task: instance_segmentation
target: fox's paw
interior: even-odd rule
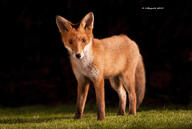
[[[105,120],[105,117],[98,117],[97,119],[98,121],[102,121]]]
[[[125,115],[125,111],[121,110],[119,110],[117,114],[118,115],[123,115],[121,116]]]
[[[75,120],[83,118],[82,117],[82,115],[80,114],[75,114],[74,118]]]

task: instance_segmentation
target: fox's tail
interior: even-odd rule
[[[137,65],[135,76],[136,82],[136,87],[135,91],[136,89],[137,104],[137,109],[138,109],[144,98],[145,92],[145,85],[146,81],[145,76],[145,71],[143,62],[142,55]]]

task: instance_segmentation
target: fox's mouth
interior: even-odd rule
[[[74,58],[78,60],[81,60],[84,56],[85,55],[84,52],[80,53],[77,53],[77,54],[73,52],[69,54]]]

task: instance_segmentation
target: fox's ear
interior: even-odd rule
[[[58,27],[60,32],[67,32],[72,28],[71,23],[71,22],[64,18],[60,16],[56,16],[56,23]]]
[[[89,12],[82,20],[80,24],[80,25],[82,28],[92,30],[93,29],[94,21],[94,16],[93,12]]]

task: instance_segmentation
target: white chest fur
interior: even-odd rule
[[[92,80],[97,80],[98,76],[98,72],[99,72],[97,68],[93,65],[93,58],[94,58],[91,54],[91,45],[93,44],[89,43],[88,46],[87,45],[83,51],[83,57],[81,59],[73,58],[73,57],[71,58],[76,68],[76,71],[74,71],[77,77],[84,76],[85,76],[91,79],[91,80],[94,79]]]
[[[79,71],[79,76],[83,76],[81,75],[88,77],[88,78],[96,80],[98,75],[98,71],[94,65],[93,66],[92,61],[92,60],[88,58],[90,57],[86,57],[86,55],[80,60],[75,61],[76,69],[78,73]]]

